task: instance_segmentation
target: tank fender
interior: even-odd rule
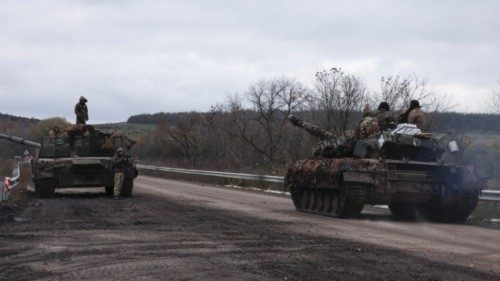
[[[371,173],[361,172],[344,171],[343,174],[343,181],[346,182],[364,183],[367,184],[375,184],[375,180],[372,174]]]

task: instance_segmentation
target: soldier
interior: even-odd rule
[[[366,138],[368,138],[379,134],[380,133],[379,120],[375,117],[369,116],[365,116],[367,117],[364,117],[357,132],[356,137],[361,139]]]
[[[416,100],[412,100],[410,103],[409,109],[400,115],[399,120],[400,124],[401,123],[415,124],[419,129],[422,129],[425,123],[425,117],[423,112],[421,109],[419,102]]]
[[[49,131],[48,135],[50,140],[55,141],[58,137],[59,139],[60,131],[60,130],[58,126],[53,126],[53,128]]]
[[[85,125],[89,118],[88,117],[88,109],[86,104],[87,100],[85,97],[81,96],[78,103],[75,105],[75,109],[74,109],[76,116],[76,124],[81,124]]]
[[[376,118],[378,122],[378,126],[380,131],[384,131],[388,129],[392,129],[396,127],[396,119],[394,115],[390,110],[390,105],[386,102],[381,102],[378,107],[376,111],[370,111],[368,105],[367,105],[363,111],[363,118],[367,117],[368,116],[374,117]]]
[[[121,191],[123,184],[124,179],[126,170],[127,169],[129,164],[128,160],[125,156],[125,150],[122,148],[118,148],[113,158],[112,159],[113,168],[114,172],[114,198],[116,199],[120,198]]]

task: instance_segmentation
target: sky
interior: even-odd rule
[[[153,1],[104,0],[70,1],[1,1],[0,9],[0,112],[27,117],[43,118],[62,116],[74,123],[73,107],[81,95],[87,97],[91,124],[124,121],[131,115],[143,113],[189,111],[208,111],[211,105],[223,102],[228,95],[245,92],[250,84],[265,78],[292,77],[309,86],[313,81],[315,72],[333,67],[339,67],[362,78],[372,91],[376,91],[381,77],[391,75],[413,75],[427,80],[435,92],[452,96],[456,111],[478,112],[482,109],[481,102],[500,81],[500,1],[337,1],[327,0],[293,1],[228,1],[215,0]]]

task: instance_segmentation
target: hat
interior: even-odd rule
[[[386,102],[381,102],[378,107],[378,110],[383,110],[381,109],[388,111],[390,111],[390,107],[388,103]]]
[[[410,104],[410,108],[419,108],[421,107],[418,101],[416,100],[411,100]]]

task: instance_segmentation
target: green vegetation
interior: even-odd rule
[[[471,219],[474,221],[481,221],[485,219],[489,219],[493,218],[500,219],[500,202],[490,202],[480,201],[477,207],[471,215]]]

